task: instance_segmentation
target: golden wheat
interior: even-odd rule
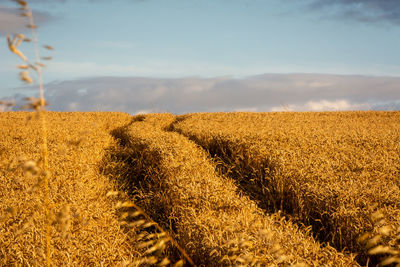
[[[124,209],[119,219],[124,228],[123,239],[132,251],[126,250],[121,254],[115,253],[108,256],[104,254],[96,254],[101,251],[115,251],[116,239],[112,245],[101,242],[101,249],[94,248],[93,244],[89,244],[94,253],[90,258],[84,258],[91,254],[86,250],[83,256],[72,257],[83,252],[76,243],[80,236],[71,234],[73,227],[71,214],[81,219],[80,210],[85,207],[86,198],[76,199],[71,198],[71,192],[62,190],[68,201],[59,196],[60,188],[53,188],[60,183],[65,183],[68,179],[61,180],[57,179],[71,170],[77,175],[87,175],[98,183],[97,187],[93,186],[85,189],[90,194],[97,193],[112,185],[111,181],[104,181],[93,174],[93,170],[80,172],[81,164],[86,167],[91,167],[95,161],[85,163],[84,157],[88,157],[86,153],[81,153],[76,157],[77,163],[68,170],[64,169],[59,173],[55,173],[62,164],[62,168],[68,165],[61,161],[54,160],[51,155],[62,159],[69,147],[80,147],[84,145],[85,137],[90,133],[86,129],[77,140],[66,140],[64,135],[60,140],[57,155],[52,155],[55,148],[51,142],[54,137],[60,138],[59,134],[64,131],[54,132],[47,130],[48,119],[59,118],[56,113],[47,113],[44,109],[47,104],[44,95],[42,72],[44,65],[40,60],[38,40],[32,11],[25,0],[14,0],[20,7],[21,15],[29,20],[27,28],[31,29],[32,39],[28,38],[23,34],[6,35],[9,50],[23,60],[24,64],[16,65],[21,70],[19,76],[21,81],[30,84],[34,82],[30,75],[31,70],[35,71],[38,77],[39,93],[39,98],[31,97],[24,99],[29,102],[23,108],[37,111],[35,118],[39,119],[40,124],[35,120],[31,120],[33,116],[25,113],[13,114],[3,114],[4,122],[6,126],[13,126],[9,117],[22,117],[34,124],[33,131],[36,135],[32,136],[22,131],[30,142],[35,142],[39,136],[41,144],[40,158],[26,146],[29,157],[22,156],[13,161],[7,161],[7,167],[2,175],[21,175],[18,171],[22,172],[26,181],[21,178],[16,179],[24,190],[18,194],[29,194],[30,204],[35,203],[33,207],[29,207],[24,211],[30,211],[29,215],[17,213],[22,209],[17,204],[27,205],[24,201],[17,202],[18,198],[12,194],[16,189],[9,184],[4,183],[4,189],[11,194],[5,208],[0,206],[6,213],[0,217],[0,222],[5,230],[0,237],[0,244],[4,243],[0,255],[5,256],[1,259],[3,264],[26,265],[66,265],[90,263],[113,265],[117,264],[135,266],[159,264],[157,266],[165,266],[171,263],[169,259],[163,256],[166,242],[171,242],[186,258],[189,263],[194,264],[183,249],[156,223],[139,207],[130,201],[118,202],[115,209]],[[19,48],[21,42],[33,42],[35,54],[35,62],[31,63]],[[11,143],[6,140],[1,151],[7,155],[4,159],[10,158],[11,153],[6,146],[26,147],[24,142]],[[2,111],[14,106],[13,102],[0,101]],[[115,191],[111,191],[104,195],[107,197],[119,195],[125,199],[130,199],[123,192],[115,195]],[[30,231],[34,233],[34,240],[26,241],[25,234]],[[97,201],[96,204],[103,204],[104,215],[113,211],[103,203]],[[159,234],[146,234],[147,229],[154,226]],[[84,114],[84,121],[89,121],[94,114]],[[38,229],[44,229],[45,236],[38,236]],[[42,45],[46,50],[55,50],[51,45]],[[16,220],[22,223],[22,227],[13,227]],[[8,137],[15,137],[13,131],[7,131]],[[183,260],[178,260],[174,266],[179,266],[183,264]],[[66,114],[64,121],[76,116]],[[49,161],[59,165],[49,168]],[[52,56],[45,56],[42,60],[51,60]],[[109,132],[102,129],[104,134],[110,138]],[[135,206],[136,211],[125,210]],[[145,217],[135,219],[131,218],[134,213],[136,217]],[[50,181],[50,175],[58,176]],[[113,121],[116,127],[120,126],[117,121]],[[115,117],[123,120],[124,115]],[[89,148],[86,152],[93,153]],[[110,113],[108,118],[114,118]],[[100,122],[102,128],[105,122]],[[74,177],[79,180],[84,177]],[[148,240],[142,243],[140,239]],[[117,256],[123,256],[122,261]],[[57,126],[52,122],[51,127]],[[114,220],[115,216],[107,219]],[[90,224],[85,220],[85,225]],[[58,229],[58,234],[53,231]],[[88,248],[85,243],[83,248]],[[26,130],[33,127],[25,127]],[[39,190],[43,186],[43,192]],[[28,249],[34,249],[33,253]],[[104,147],[99,150],[105,151]],[[53,244],[55,250],[51,249]],[[83,179],[83,183],[88,182]]]
[[[400,112],[365,112],[297,113],[227,113],[186,115],[171,128],[183,134],[196,142],[218,158],[223,172],[238,180],[244,190],[259,200],[261,206],[272,211],[282,210],[294,219],[312,227],[313,231],[320,240],[329,242],[338,248],[360,253],[365,256],[366,252],[357,241],[357,237],[363,233],[372,230],[372,222],[368,219],[370,214],[378,211],[385,215],[389,224],[394,230],[386,241],[386,245],[399,248],[400,244],[396,240],[400,223],[400,185],[399,181],[400,149]],[[365,258],[360,260],[365,263]]]
[[[20,5],[21,15],[28,18],[29,24],[26,26],[31,29],[32,39],[27,38],[22,34],[15,34],[12,38],[7,34],[7,40],[10,51],[20,57],[27,65],[18,65],[17,67],[24,70],[19,73],[20,80],[28,84],[34,83],[29,74],[29,68],[37,72],[40,98],[39,100],[29,100],[28,107],[35,109],[38,113],[39,118],[41,122],[41,134],[42,140],[41,145],[42,149],[41,156],[41,168],[43,179],[45,193],[44,198],[46,229],[46,266],[50,266],[51,262],[51,244],[50,221],[51,203],[49,187],[49,181],[50,175],[48,163],[48,151],[47,136],[46,115],[43,109],[46,104],[44,92],[42,73],[42,67],[44,67],[40,60],[37,35],[35,29],[38,27],[34,24],[34,20],[31,8],[28,5],[26,1],[20,0],[16,0],[15,2]],[[23,42],[32,42],[34,47],[35,55],[35,63],[32,64],[18,47]],[[50,50],[54,48],[50,46],[46,45],[44,47]]]
[[[159,114],[131,117],[125,114],[101,113],[61,113],[49,112],[49,162],[54,180],[49,186],[54,206],[50,215],[52,244],[52,264],[94,264],[135,266],[156,264],[166,266],[176,259],[176,265],[187,263],[211,265],[308,265],[341,266],[357,265],[351,252],[362,252],[358,259],[360,263],[381,261],[381,266],[398,263],[399,230],[395,200],[398,195],[393,187],[389,198],[382,189],[397,186],[396,171],[390,168],[396,161],[397,113],[257,114],[196,114],[181,116]],[[45,264],[46,252],[42,249],[46,241],[40,233],[45,225],[43,192],[38,190],[43,182],[40,159],[40,122],[35,119],[26,120],[35,113],[19,112],[0,113],[3,139],[0,143],[1,184],[0,208],[5,211],[0,220],[4,230],[0,235],[0,256],[3,264]],[[322,247],[310,234],[337,246],[332,237],[356,244],[343,255],[328,245]],[[366,170],[361,177],[344,173],[357,166],[348,160],[358,160]],[[189,137],[219,156],[220,161],[213,164],[208,154],[184,135]],[[334,158],[346,166],[329,174],[328,158]],[[394,172],[383,169],[372,169],[366,162],[373,162],[374,168],[380,165]],[[318,221],[323,227],[315,228],[315,221],[319,215],[325,220]],[[301,221],[314,227],[308,228],[295,226]],[[340,196],[339,201],[330,194],[333,189]],[[384,153],[387,157],[377,159],[375,153]],[[350,237],[355,240],[347,241],[349,231],[356,231]],[[260,180],[255,174],[269,173]],[[374,147],[374,151],[365,150],[364,146]],[[364,152],[369,154],[360,156],[351,154]],[[376,126],[371,128],[368,121],[374,121]],[[369,198],[357,193],[364,190]],[[341,129],[333,127],[341,121]],[[334,179],[334,175],[348,179]],[[356,144],[350,149],[344,149],[351,144]],[[348,191],[340,187],[347,184]],[[328,223],[336,223],[334,229]],[[383,164],[375,161],[384,160]]]
[[[196,263],[208,266],[255,265],[285,265],[300,264],[324,266],[340,266],[357,265],[351,256],[345,256],[328,246],[324,248],[313,240],[313,238],[279,215],[266,215],[247,197],[237,193],[237,186],[230,180],[217,175],[213,164],[205,152],[183,136],[168,130],[177,118],[169,114],[158,114],[135,117],[131,124],[114,132],[121,144],[126,150],[128,164],[124,165],[126,172],[120,179],[124,179],[126,187],[137,194],[137,201],[175,235],[177,240]]]
[[[114,202],[106,197],[106,193],[114,188],[112,183],[105,177],[98,174],[97,165],[103,159],[104,149],[114,142],[109,133],[112,128],[129,122],[129,116],[125,114],[65,113],[65,114],[49,112],[47,116],[49,122],[49,162],[53,178],[49,186],[53,202],[53,208],[50,214],[52,245],[52,265],[81,265],[100,264],[115,265],[123,261],[133,262],[139,258],[132,247],[134,236],[123,230],[115,214]],[[39,187],[43,182],[43,175],[40,168],[40,151],[41,136],[40,131],[40,122],[34,119],[26,120],[35,113],[21,112],[0,113],[0,134],[2,138],[0,142],[0,193],[0,210],[7,212],[1,215],[0,250],[0,265],[46,265],[46,237],[41,234],[46,222],[43,192]],[[78,140],[84,138],[78,145],[69,145],[68,141]],[[81,133],[89,130],[90,134],[83,135]]]
[[[0,134],[4,137],[0,142],[0,227],[0,265],[35,265],[180,266],[187,265],[228,266],[356,266],[360,264],[400,265],[400,119],[400,112],[272,113],[208,113],[179,116],[160,114],[132,117],[122,113],[65,113],[45,112],[46,105],[42,77],[43,60],[52,60],[51,56],[40,57],[35,25],[32,12],[26,1],[16,0],[23,16],[27,18],[32,39],[20,33],[7,37],[8,48],[24,62],[18,65],[20,80],[29,84],[34,82],[29,71],[37,72],[40,98],[29,97],[24,108],[38,112],[0,112]],[[33,42],[36,62],[31,62],[19,48],[22,42]],[[1,110],[11,109],[15,103],[0,101]],[[46,50],[54,50],[53,46],[43,45]]]

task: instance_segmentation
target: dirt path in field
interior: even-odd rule
[[[286,220],[279,214],[266,214],[267,207],[263,207],[256,191],[257,187],[250,188],[250,184],[236,184],[232,178],[225,178],[225,171],[206,150],[185,136],[175,131],[174,125],[186,117],[166,114],[157,115],[135,116],[129,124],[112,131],[111,135],[118,141],[119,145],[109,148],[106,157],[113,168],[102,171],[109,177],[118,181],[122,188],[130,194],[135,202],[146,210],[152,218],[171,234],[188,253],[197,264],[209,266],[244,264],[262,264],[289,265],[298,263],[309,265],[339,266],[356,265],[352,256],[345,256],[329,246],[323,247],[310,236],[290,221]],[[182,256],[172,247],[169,258],[176,259]]]

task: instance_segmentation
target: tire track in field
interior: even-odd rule
[[[175,125],[183,121],[191,115],[182,115],[177,117],[175,121],[163,130],[171,132],[175,132],[181,135],[195,143],[208,154],[210,158],[216,165],[216,172],[220,175],[228,177],[231,179],[236,181],[238,186],[238,193],[244,194],[257,203],[258,207],[265,211],[267,213],[276,213],[281,205],[280,200],[278,204],[275,199],[274,188],[265,193],[266,188],[258,179],[251,178],[257,174],[253,174],[249,175],[249,179],[242,177],[238,177],[244,173],[233,170],[233,165],[235,168],[242,169],[247,168],[246,163],[240,159],[231,160],[232,151],[230,151],[228,143],[222,144],[223,140],[214,140],[218,144],[206,146],[195,136],[188,136],[179,129],[175,128]],[[266,162],[265,166],[260,167],[260,169],[271,168]],[[281,208],[280,210],[285,212],[290,216],[290,212]],[[221,150],[217,148],[225,148],[225,150]],[[266,196],[270,196],[267,199]]]
[[[224,178],[217,174],[214,164],[205,150],[185,136],[173,131],[174,124],[185,119],[185,116],[176,116],[165,114],[154,114],[156,115],[135,116],[130,124],[113,131],[112,135],[121,145],[109,155],[114,166],[112,175],[132,195],[137,204],[143,207],[157,222],[171,233],[197,264],[208,266],[228,266],[236,264],[261,265],[269,264],[285,266],[300,263],[317,266],[341,266],[356,265],[351,257],[339,253],[331,247],[323,247],[289,221],[277,214],[267,215],[248,197],[242,194],[232,179]],[[171,253],[178,257],[177,253],[173,251]]]
[[[112,146],[107,149],[107,153],[103,160],[104,164],[100,168],[100,172],[107,176],[112,180],[116,182],[120,189],[128,195],[130,200],[143,209],[151,218],[155,222],[165,230],[174,239],[174,222],[165,216],[166,212],[156,199],[149,193],[152,189],[150,185],[146,180],[147,173],[146,166],[141,165],[140,159],[143,157],[139,150],[133,150],[129,148],[129,139],[126,138],[125,133],[130,126],[138,122],[144,121],[145,116],[139,115],[133,117],[130,122],[123,126],[112,130],[110,134],[116,141],[117,145]],[[174,248],[169,242],[164,252],[172,262],[176,262],[180,260],[182,256],[177,248]],[[154,233],[150,228],[148,233]],[[190,266],[187,262],[184,266]]]
[[[205,150],[217,165],[217,170],[225,176],[237,181],[238,186],[242,192],[258,203],[258,206],[268,213],[273,213],[280,210],[290,218],[297,215],[295,208],[301,200],[288,189],[291,185],[280,182],[278,173],[274,169],[277,162],[268,158],[260,162],[251,160],[251,148],[241,144],[232,143],[229,138],[219,137],[218,131],[209,137],[206,131],[191,131],[191,123],[196,124],[191,114],[178,117],[169,127],[168,131],[180,133],[197,144]],[[297,222],[300,227],[308,226],[312,226],[311,231],[316,240],[322,243],[330,241],[327,237],[336,233],[335,225],[323,223],[328,220],[322,216],[329,216],[328,212],[321,215],[315,212],[312,216],[304,218],[292,218]],[[357,259],[361,265],[365,265],[369,262],[376,266],[382,259],[382,255],[375,255],[369,256],[365,250],[351,249],[350,253],[358,253]],[[332,246],[341,251],[347,248],[335,243]],[[189,118],[188,124],[184,121]],[[178,125],[183,121],[183,126]],[[271,175],[272,179],[266,179]]]
[[[218,175],[227,177],[235,181],[236,181],[238,194],[244,194],[257,203],[258,207],[265,211],[267,213],[275,213],[278,211],[277,206],[280,204],[277,204],[274,198],[273,190],[268,194],[264,191],[266,190],[265,185],[261,184],[257,179],[244,179],[243,177],[239,179],[237,171],[232,170],[231,166],[236,165],[234,166],[243,165],[238,168],[244,168],[246,167],[244,162],[237,159],[233,161],[229,160],[232,153],[229,149],[228,144],[215,146],[206,147],[194,136],[188,136],[178,129],[175,128],[175,125],[183,121],[191,115],[181,115],[176,118],[174,122],[164,129],[165,131],[178,133],[189,140],[195,143],[209,155],[211,161],[215,162],[215,169]],[[216,147],[227,147],[224,151],[216,149]],[[266,199],[265,195],[269,195],[269,199]]]
[[[240,154],[230,148],[231,144],[227,141],[222,139],[213,139],[210,143],[204,142],[195,135],[189,135],[175,126],[190,117],[190,114],[180,116],[164,130],[178,133],[195,143],[210,155],[208,156],[216,163],[216,171],[222,175],[236,181],[238,186],[238,191],[244,194],[257,203],[258,207],[263,210],[266,214],[273,214],[278,212],[282,212],[290,219],[294,219],[298,226],[302,228],[309,226],[304,224],[296,218],[292,218],[293,213],[291,207],[290,200],[284,204],[277,190],[272,183],[264,183],[256,177],[264,177],[266,174],[262,171],[268,169],[273,173],[274,165],[267,160],[258,169],[250,168],[247,163],[243,158],[235,158],[233,154]],[[315,230],[315,228],[311,228],[311,232],[316,242],[325,243],[324,234]],[[239,151],[245,154],[245,149]],[[281,199],[278,201],[275,199]],[[339,249],[337,246],[335,249]]]

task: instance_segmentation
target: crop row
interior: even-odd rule
[[[265,265],[274,264],[281,265],[302,264],[318,266],[343,266],[356,265],[351,256],[345,256],[329,246],[323,247],[308,234],[278,214],[267,215],[248,197],[241,194],[233,180],[219,176],[215,171],[215,166],[206,152],[194,143],[178,133],[168,131],[177,117],[167,114],[136,116],[131,124],[114,132],[130,156],[130,170],[126,176],[126,180],[133,191],[140,192],[136,199],[155,218],[171,231],[177,240],[197,264],[208,266],[214,266],[242,264],[249,265]]]
[[[383,246],[389,254],[396,254],[399,248],[400,218],[400,112],[343,112],[321,113],[287,113],[202,113],[183,116],[169,129],[180,133],[197,143],[215,157],[223,173],[237,180],[241,187],[267,211],[274,212],[280,210],[302,224],[310,225],[314,234],[319,240],[328,242],[339,249],[359,253],[359,261],[365,263],[365,250]],[[362,234],[371,238],[367,246],[358,242]],[[385,219],[378,222],[374,219],[377,214]],[[370,255],[378,250],[370,250]]]

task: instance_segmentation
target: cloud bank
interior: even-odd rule
[[[397,25],[400,25],[400,5],[398,0],[312,0],[310,6],[314,9],[323,9],[327,10],[336,15],[340,17],[369,23],[379,23],[386,22]]]
[[[47,99],[50,103],[49,109],[56,111],[123,111],[131,114],[155,112],[168,112],[179,114],[194,112],[241,111],[325,111],[348,110],[400,110],[400,77],[347,76],[343,75],[311,74],[265,74],[242,79],[234,79],[230,77],[165,79],[130,77],[105,77],[56,82],[46,85]]]

